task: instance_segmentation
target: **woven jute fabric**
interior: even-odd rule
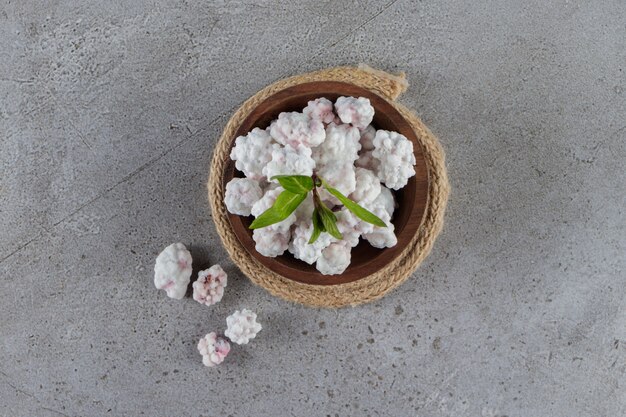
[[[449,187],[443,151],[438,140],[422,122],[408,109],[394,100],[408,87],[404,74],[394,75],[364,66],[354,67],[336,67],[287,78],[274,83],[261,90],[244,102],[228,122],[215,148],[207,185],[213,220],[224,245],[234,263],[256,284],[266,289],[272,294],[294,302],[317,307],[339,307],[364,303],[378,299],[405,281],[415,270],[430,252],[436,238],[442,229],[445,210],[449,192]],[[429,194],[423,222],[418,232],[397,258],[379,271],[353,282],[336,285],[314,285],[295,282],[268,269],[247,252],[235,235],[228,220],[224,199],[223,177],[234,135],[240,125],[249,113],[268,97],[286,88],[299,84],[314,81],[338,81],[350,83],[365,88],[386,99],[408,120],[422,144],[429,175]]]

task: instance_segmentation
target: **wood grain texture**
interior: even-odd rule
[[[402,250],[418,231],[423,219],[428,197],[429,180],[427,168],[421,145],[410,125],[396,109],[385,99],[366,89],[348,83],[328,81],[300,84],[281,91],[269,97],[253,110],[243,122],[231,139],[231,149],[237,136],[245,135],[255,127],[264,128],[283,111],[302,111],[308,101],[321,97],[325,97],[333,101],[340,96],[366,97],[370,100],[376,112],[372,123],[375,128],[400,132],[413,143],[416,162],[416,175],[412,177],[404,188],[394,193],[398,206],[392,220],[399,243],[392,248],[375,249],[362,239],[357,247],[353,248],[351,264],[343,274],[329,276],[320,274],[313,266],[296,259],[286,251],[284,255],[274,258],[268,258],[255,251],[255,243],[252,238],[252,231],[247,228],[254,218],[228,214],[229,221],[237,237],[247,251],[269,269],[289,279],[303,283],[319,285],[331,285],[356,281],[377,271],[399,256]],[[234,161],[230,161],[225,167],[223,187],[234,177],[244,176],[235,167]]]

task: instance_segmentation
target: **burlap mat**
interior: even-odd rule
[[[394,100],[408,87],[404,74],[394,75],[361,65],[357,67],[338,67],[300,75],[278,81],[261,90],[244,102],[228,122],[215,148],[207,185],[209,199],[216,228],[233,262],[255,283],[275,295],[294,302],[317,307],[337,307],[360,304],[378,299],[405,281],[427,256],[442,228],[445,209],[450,188],[448,182],[443,151],[437,139],[421,121],[408,109]],[[313,81],[338,81],[351,83],[369,90],[386,99],[409,121],[422,144],[429,172],[430,181],[428,202],[423,223],[419,231],[396,260],[377,272],[353,282],[336,285],[311,285],[293,281],[271,271],[252,257],[240,243],[230,226],[223,200],[225,191],[222,186],[225,166],[228,162],[231,143],[240,124],[255,107],[268,97],[287,87]]]

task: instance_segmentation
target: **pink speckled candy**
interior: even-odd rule
[[[364,129],[372,122],[375,111],[370,102],[369,99],[362,97],[357,98],[353,97],[339,97],[335,103],[336,112],[343,123],[348,123],[357,128]]]
[[[279,116],[270,126],[270,135],[278,142],[286,146],[290,146],[295,148],[301,145],[308,147],[312,147],[317,146],[323,142],[325,138],[324,127],[322,121],[313,119],[302,113],[292,112],[282,112]]]
[[[198,343],[197,348],[203,359],[203,364],[208,367],[213,367],[223,362],[230,350],[230,345],[226,339],[217,336],[215,332],[211,332],[204,336]]]
[[[336,117],[335,113],[333,111],[333,103],[329,100],[325,98],[319,98],[308,102],[308,106],[303,109],[303,113],[313,120],[318,120],[326,124],[328,124],[334,121]]]
[[[227,275],[220,265],[213,265],[213,266],[198,273],[198,279],[193,284],[193,298],[200,303],[209,306],[213,305],[221,301],[224,293],[224,289],[227,285]]]

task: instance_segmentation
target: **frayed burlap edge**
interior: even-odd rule
[[[266,289],[272,294],[294,302],[317,307],[337,307],[360,304],[378,299],[404,282],[427,256],[442,228],[445,209],[450,189],[447,176],[444,153],[437,139],[421,121],[406,107],[393,101],[408,88],[404,73],[395,76],[360,64],[359,68],[349,67],[339,67],[303,74],[278,81],[261,90],[244,102],[228,122],[215,148],[207,185],[213,220],[224,245],[234,263],[256,284]],[[224,168],[228,161],[230,147],[234,134],[247,115],[265,99],[279,91],[294,85],[314,81],[339,81],[351,83],[370,90],[389,101],[410,123],[422,144],[429,172],[430,181],[428,202],[423,223],[417,234],[395,260],[379,271],[357,281],[344,284],[327,286],[305,284],[293,281],[275,273],[261,264],[244,249],[231,228],[223,201],[224,197],[223,180]]]

